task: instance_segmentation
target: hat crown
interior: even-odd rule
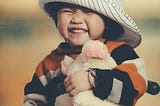
[[[120,7],[124,7],[123,6],[124,1],[122,0],[110,0],[113,1],[117,2],[117,3]]]
[[[109,4],[110,3],[113,7],[118,8],[119,8],[123,9],[124,3],[124,1],[122,0],[107,0]]]

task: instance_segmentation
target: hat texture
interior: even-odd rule
[[[115,21],[121,25],[124,29],[124,34],[117,40],[119,41],[123,41],[127,42],[130,46],[134,48],[138,46],[141,42],[141,40],[140,31],[135,23],[124,10],[123,7],[123,0],[39,0],[39,3],[40,7],[44,12],[48,14],[44,7],[45,4],[52,2],[61,2],[73,4],[83,6],[81,7],[86,7],[95,11]]]

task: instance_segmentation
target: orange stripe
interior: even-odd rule
[[[39,77],[43,75],[46,75],[50,70],[55,71],[56,71],[57,68],[60,68],[61,60],[64,59],[64,56],[58,56],[53,53],[49,55],[38,65],[38,66],[36,70],[36,75]]]
[[[107,40],[103,38],[99,38],[100,43],[101,42],[105,42]]]
[[[43,68],[43,62],[42,62],[37,66],[36,71],[36,75],[39,77],[43,75],[44,75]]]
[[[54,54],[53,55],[49,55],[44,61],[45,66],[46,70],[55,70],[60,67],[60,62],[61,64],[62,59],[64,59],[64,56],[58,56]]]
[[[107,48],[108,46],[109,53],[110,53],[116,48],[124,44],[126,44],[126,42],[120,42],[108,41],[106,44]]]
[[[110,54],[115,48],[116,48],[124,44],[128,44],[125,42],[113,41],[108,41],[106,44],[107,48],[108,48]],[[105,42],[107,40],[103,38],[100,38],[99,41],[101,42]]]
[[[135,65],[136,64],[130,63],[126,63],[128,64],[122,64],[116,67],[115,68],[124,72],[127,72],[130,77],[134,87],[139,93],[135,98],[134,101],[134,105],[140,97],[146,92],[146,85],[145,81],[141,75],[139,75],[139,74]]]
[[[43,75],[46,75],[50,70],[55,71],[56,71],[56,69],[61,67],[61,62],[64,58],[64,56],[57,56],[56,53],[55,55],[53,51],[52,54],[48,55],[38,66],[36,70],[36,75],[39,77]],[[74,59],[79,55],[76,54],[74,55],[68,55]]]

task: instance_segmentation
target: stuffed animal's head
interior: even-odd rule
[[[82,51],[80,55],[74,60],[70,57],[69,56],[65,56],[65,57],[61,64],[62,73],[66,75],[72,74],[73,72],[83,70],[88,70],[88,68],[98,68],[103,69],[108,68],[109,63],[110,59],[110,55],[109,55],[107,47],[101,42],[97,40],[89,40],[85,42],[82,48]]]
[[[107,47],[104,45],[105,44],[97,40],[89,40],[85,42],[83,46],[81,54],[83,55],[83,60],[86,61],[92,59],[98,59],[102,60],[106,58],[107,58],[108,54],[109,55]]]

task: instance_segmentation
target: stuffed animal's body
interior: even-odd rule
[[[69,75],[73,73],[78,70],[85,71],[86,71],[90,68],[108,69],[111,69],[117,65],[108,52],[108,50],[106,46],[101,42],[97,41],[89,40],[83,46],[81,54],[74,60],[68,56],[65,56],[64,60],[62,62],[62,73]],[[55,106],[120,106],[108,100],[102,100],[95,96],[94,95],[92,91],[93,90],[88,90],[80,93],[79,93],[72,98],[70,97],[68,93],[66,93],[57,97],[55,102]]]

